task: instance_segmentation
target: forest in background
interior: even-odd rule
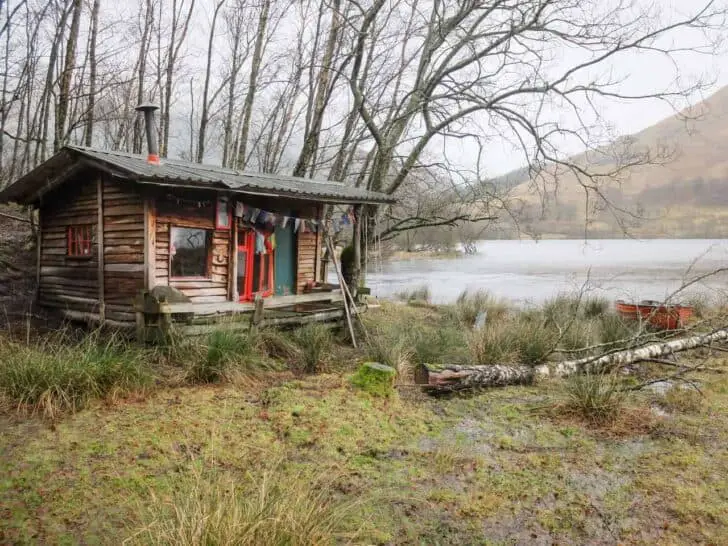
[[[662,150],[608,146],[618,136],[601,112],[608,102],[666,101],[679,112],[714,81],[690,69],[691,56],[721,53],[726,6],[710,0],[686,13],[661,9],[641,0],[620,0],[608,5],[596,0],[373,0],[361,3],[348,0],[144,0],[112,3],[107,0],[0,0],[0,188],[45,160],[67,143],[143,153],[143,124],[133,108],[144,101],[159,104],[158,133],[162,155],[233,168],[335,180],[399,196],[399,206],[362,215],[383,238],[407,246],[403,239],[434,233],[445,239],[514,235],[531,226],[520,214],[536,203],[549,206],[549,196],[561,190],[557,179],[567,173],[575,179],[576,193],[621,228],[628,227],[640,211],[622,205],[608,189],[623,182],[626,170],[667,161]],[[519,157],[516,163],[528,165],[527,199],[495,175],[492,158],[499,154]],[[631,56],[638,54],[642,61],[670,59],[664,74],[654,82],[626,85]],[[563,152],[580,148],[600,155],[589,165]],[[584,225],[594,220],[587,212]]]

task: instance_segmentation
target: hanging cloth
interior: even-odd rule
[[[269,236],[268,240],[270,245],[270,250],[273,251],[276,249],[276,238],[275,233],[273,233]]]
[[[255,251],[258,254],[264,254],[266,250],[265,245],[265,238],[263,234],[257,231],[256,230]]]

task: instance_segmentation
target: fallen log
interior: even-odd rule
[[[447,392],[471,389],[526,384],[549,377],[562,377],[587,371],[600,372],[638,362],[666,357],[674,353],[709,345],[728,339],[728,327],[705,334],[648,345],[639,348],[623,350],[600,356],[587,357],[580,359],[545,364],[533,367],[521,365],[462,365],[420,364],[415,371],[415,382],[431,392]]]

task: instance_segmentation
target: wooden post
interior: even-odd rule
[[[351,290],[354,297],[356,297],[358,293],[358,289],[360,285],[362,276],[361,267],[361,256],[362,234],[361,224],[362,220],[362,205],[355,205],[354,210],[355,221],[354,228],[354,262],[352,280],[353,280]]]
[[[263,297],[259,294],[257,294],[254,301],[255,307],[254,311],[251,317],[250,326],[251,332],[256,330],[263,319],[264,307],[264,301]]]
[[[38,304],[40,297],[41,268],[42,248],[42,213],[41,215],[42,207],[42,197],[38,209],[38,217],[36,239],[36,277],[35,298],[35,303]]]
[[[144,201],[144,232],[145,236],[144,243],[144,266],[145,286],[146,290],[152,290],[155,285],[156,253],[156,220],[154,200],[152,197],[145,196]]]
[[[322,236],[324,228],[323,226],[322,205],[317,205],[316,219],[319,224],[319,226],[316,237],[314,271],[314,282],[326,282],[321,276],[321,250]]]
[[[326,243],[333,262],[340,286],[344,295],[344,306],[345,314],[352,341],[352,345],[357,348],[357,344],[347,297],[348,290],[345,283],[339,267],[336,258],[332,242],[328,233],[326,233]]]
[[[97,214],[98,212],[96,246],[97,244],[98,280],[99,319],[101,325],[103,325],[105,318],[105,295],[104,262],[104,227],[103,188],[103,180],[100,176],[97,180]]]

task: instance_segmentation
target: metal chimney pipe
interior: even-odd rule
[[[160,108],[152,103],[139,104],[135,109],[136,111],[143,112],[145,120],[145,126],[148,150],[148,154],[147,163],[154,165],[160,165],[159,151],[154,120],[154,112]]]

